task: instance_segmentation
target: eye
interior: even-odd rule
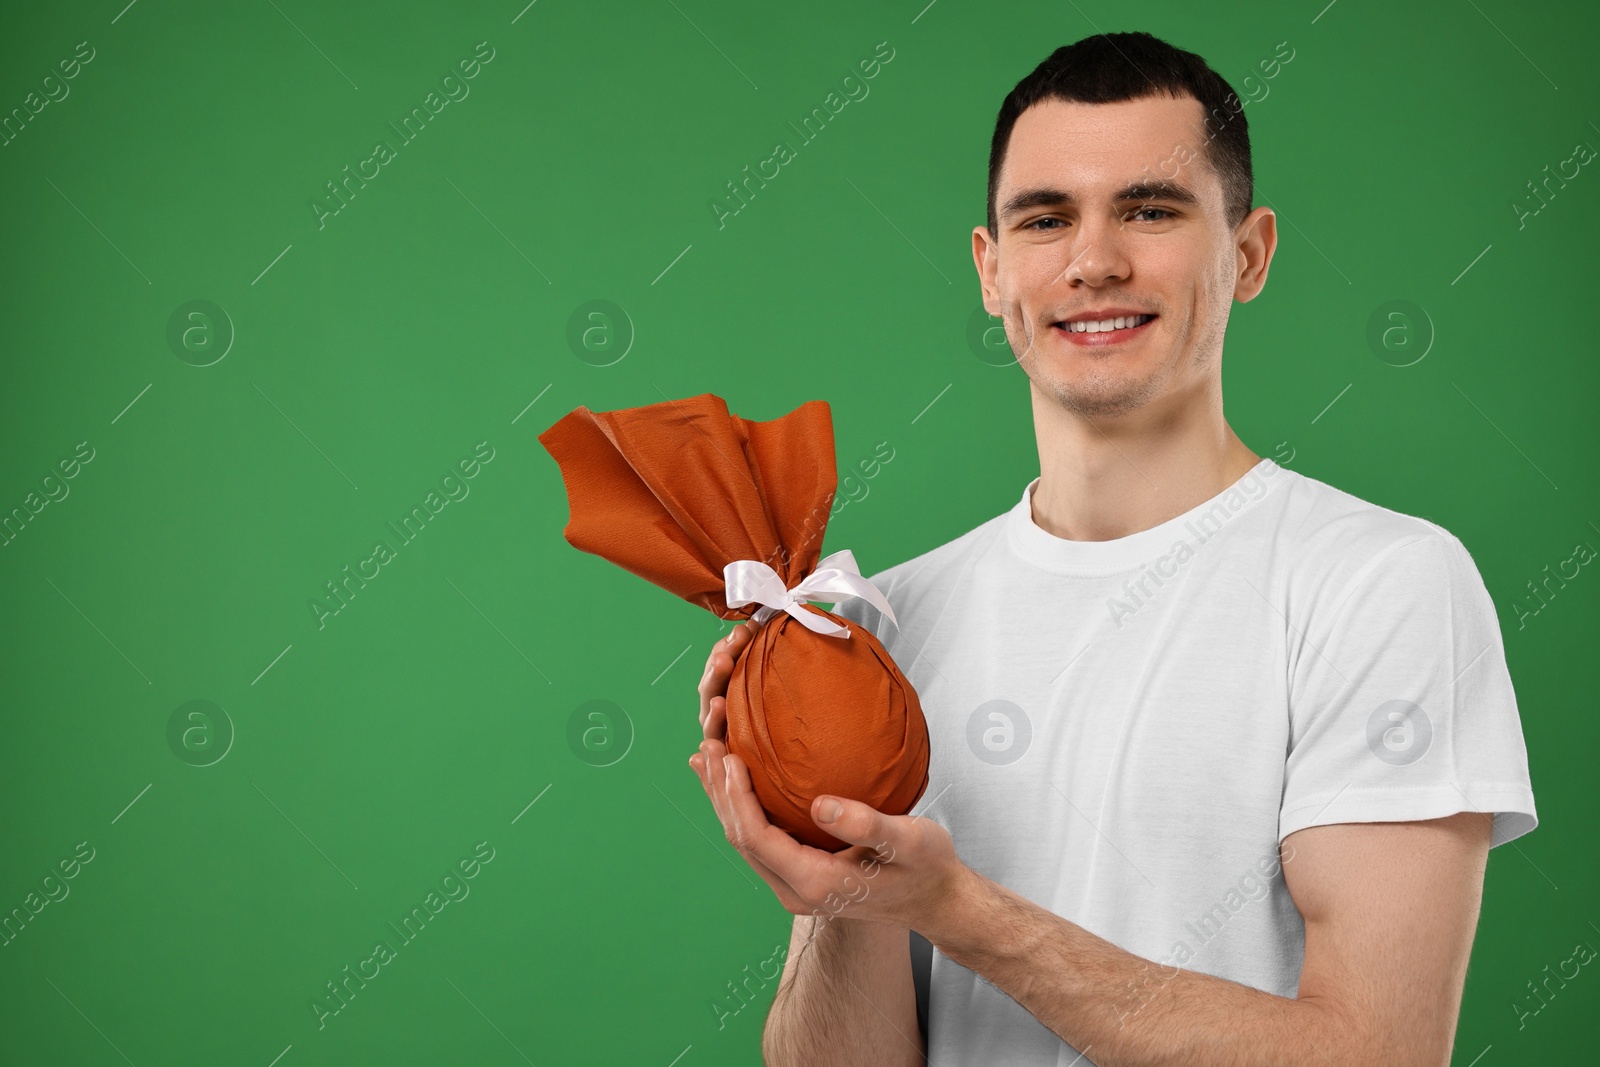
[[[1044,217],[1024,225],[1023,229],[1037,228],[1041,223],[1054,222],[1061,222],[1061,220],[1051,217]]]
[[[1173,217],[1175,213],[1159,208],[1147,206],[1138,209],[1132,213],[1135,216],[1144,214],[1148,212],[1153,212],[1166,217]],[[1160,220],[1150,220],[1154,222]]]

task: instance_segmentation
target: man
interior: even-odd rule
[[[726,678],[752,627],[745,622],[711,652],[700,688],[705,743],[691,760],[733,843],[797,920],[763,1042],[768,1064],[1048,1065],[1443,1065],[1449,1062],[1489,849],[1537,826],[1524,743],[1494,606],[1464,545],[1440,525],[1371,504],[1252,453],[1223,419],[1221,349],[1230,307],[1261,292],[1277,242],[1273,211],[1251,205],[1249,138],[1237,99],[1204,61],[1145,34],[1111,34],[1059,49],[1006,97],[991,146],[988,225],[972,232],[982,290],[1028,377],[1041,470],[1011,509],[950,542],[873,576],[896,611],[898,629],[858,598],[835,611],[878,635],[919,693],[932,744],[929,785],[910,815],[887,816],[849,798],[817,797],[812,817],[852,848],[834,855],[804,846],[766,822],[741,760],[724,755]],[[911,947],[932,943],[922,1026]]]

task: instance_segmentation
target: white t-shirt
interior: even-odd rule
[[[1165,523],[1121,538],[1090,543],[1060,539],[1033,523],[1029,483],[1017,505],[947,544],[870,576],[894,608],[899,628],[859,597],[832,607],[878,636],[918,693],[932,741],[929,786],[913,810],[947,827],[962,860],[975,870],[1136,955],[1290,997],[1297,995],[1305,928],[1282,878],[1278,843],[1298,829],[1321,824],[1432,819],[1465,810],[1494,812],[1493,845],[1514,839],[1537,826],[1526,751],[1495,608],[1469,553],[1453,534],[1429,521],[1382,508],[1264,458],[1228,490]],[[935,950],[931,963],[928,1047],[931,1067],[1092,1065],[1007,995]],[[1130,1017],[1171,972],[1153,966],[1143,991],[1106,991]]]

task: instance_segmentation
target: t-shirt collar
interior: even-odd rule
[[[1006,523],[1008,543],[1025,560],[1052,572],[1087,577],[1108,575],[1138,568],[1173,550],[1182,541],[1194,551],[1225,528],[1282,481],[1283,470],[1269,457],[1263,457],[1253,468],[1229,487],[1180,515],[1145,530],[1106,541],[1076,541],[1057,537],[1038,526],[1032,518],[1031,495],[1041,478],[1035,477],[1024,489],[1018,503],[1008,513]]]

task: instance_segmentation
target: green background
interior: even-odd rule
[[[1247,98],[1260,204],[1278,209],[1281,243],[1265,293],[1234,311],[1224,362],[1229,421],[1253,451],[1371,501],[1443,524],[1466,543],[1497,601],[1542,825],[1491,858],[1454,1063],[1575,1062],[1590,1055],[1600,979],[1585,971],[1519,1029],[1514,1003],[1581,941],[1597,947],[1595,577],[1587,566],[1532,617],[1527,583],[1600,539],[1593,308],[1600,178],[1588,165],[1520,228],[1513,204],[1582,142],[1599,147],[1593,5],[1302,3],[1120,5],[824,2],[778,8],[713,0],[610,4],[108,3],[9,7],[0,44],[0,113],[19,107],[86,40],[95,57],[0,150],[4,387],[0,391],[0,514],[19,508],[81,441],[95,456],[0,551],[5,617],[0,912],[17,908],[82,841],[95,855],[0,953],[0,1061],[84,1064],[753,1064],[771,991],[718,1026],[729,983],[786,944],[791,917],[731,849],[686,760],[699,740],[694,686],[721,621],[562,540],[565,493],[537,433],[580,403],[599,411],[714,391],[745,418],[772,419],[815,397],[831,403],[841,479],[884,440],[895,452],[830,524],[823,552],[849,547],[869,574],[949,540],[1011,506],[1038,468],[1024,373],[969,339],[980,304],[968,233],[983,220],[987,147],[1000,100],[1051,49],[1097,31],[1144,29],[1203,56]],[[313,1002],[483,841],[495,858],[320,1029]],[[495,457],[332,618],[309,606],[482,441]],[[811,143],[790,129],[883,41],[894,57]],[[494,55],[412,142],[391,129],[482,42]],[[710,203],[781,140],[797,157],[721,228]],[[396,156],[320,226],[314,204],[382,138]],[[569,722],[591,701],[612,702],[609,766],[569,743]],[[1368,321],[1394,299],[1422,308],[1389,352],[1368,345]],[[168,727],[196,699],[219,708],[175,743]],[[1266,83],[1242,81],[1285,40],[1295,56]],[[568,343],[574,317],[601,325],[585,345]],[[616,306],[606,322],[583,317],[596,299]],[[187,320],[192,300],[222,309]]]

